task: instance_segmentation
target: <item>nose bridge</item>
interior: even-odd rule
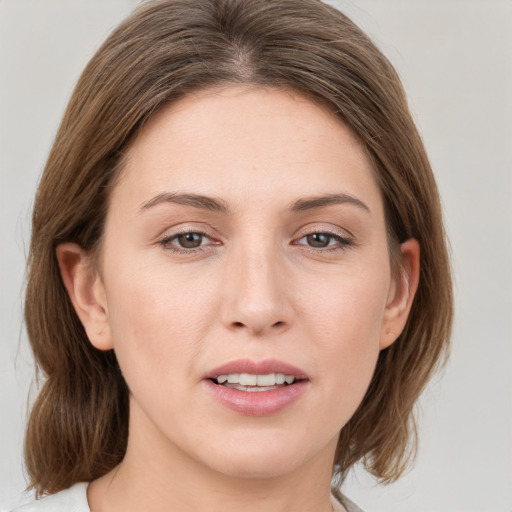
[[[270,330],[283,329],[291,322],[291,309],[286,292],[282,287],[284,268],[284,261],[275,243],[268,236],[263,238],[246,237],[234,250],[227,269],[228,277],[228,296],[225,305],[224,318],[226,325],[230,328],[245,328],[253,334],[262,334]]]

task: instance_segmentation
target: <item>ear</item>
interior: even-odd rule
[[[74,243],[64,243],[57,246],[56,253],[62,278],[70,299],[92,345],[100,350],[108,350],[113,348],[113,342],[111,334],[105,290],[100,275],[92,263],[91,258],[80,246]]]
[[[401,244],[402,262],[401,267],[399,271],[392,281],[390,288],[382,326],[380,345],[381,350],[388,347],[397,340],[404,328],[418,287],[420,270],[420,246],[416,239],[410,239]]]

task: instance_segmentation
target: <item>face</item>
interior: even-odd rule
[[[393,281],[389,260],[383,202],[366,153],[351,131],[325,109],[295,93],[280,89],[230,88],[197,93],[159,111],[142,130],[128,151],[126,164],[111,197],[97,273],[89,295],[92,314],[79,313],[93,343],[100,349],[114,348],[131,393],[130,443],[143,442],[149,451],[179,455],[218,473],[261,477],[288,473],[319,457],[331,464],[337,437],[362,400],[371,379],[380,350],[394,341],[405,322],[399,285]]]

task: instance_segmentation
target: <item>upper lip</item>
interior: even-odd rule
[[[246,373],[256,375],[264,375],[274,373],[278,373],[295,377],[297,380],[302,379],[308,379],[307,374],[299,368],[288,363],[274,359],[267,359],[259,361],[248,359],[240,359],[226,363],[215,368],[205,374],[204,379],[215,379],[221,375]]]

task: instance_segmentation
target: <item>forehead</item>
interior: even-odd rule
[[[369,202],[380,202],[380,194],[374,178],[371,163],[362,144],[349,128],[325,107],[294,91],[284,89],[232,86],[225,88],[200,91],[162,108],[150,118],[129,148],[119,185],[132,190],[131,199],[142,201],[152,195],[169,190],[188,190],[207,195],[213,194],[225,196],[226,200],[242,203],[260,196],[264,202],[272,197],[292,200],[294,195],[314,195],[336,191],[365,196]]]

